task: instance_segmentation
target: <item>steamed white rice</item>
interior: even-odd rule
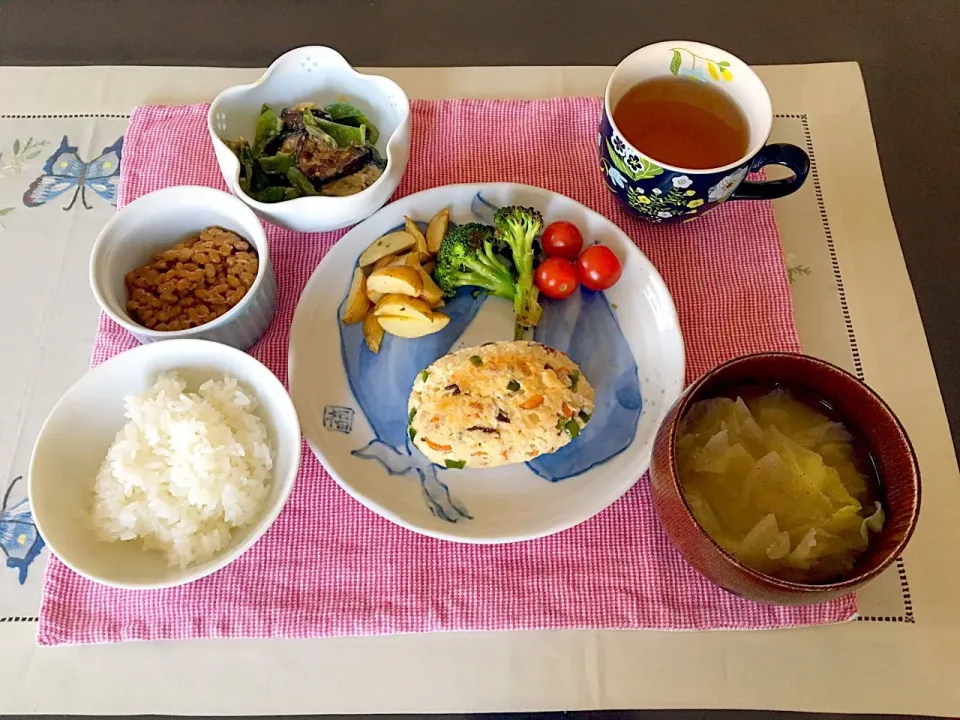
[[[97,476],[91,522],[99,538],[110,541],[142,540],[144,550],[161,550],[171,566],[184,567],[210,558],[230,543],[231,532],[255,520],[269,491],[275,455],[264,422],[255,412],[257,400],[231,377],[204,382],[197,392],[186,392],[186,382],[176,373],[163,374],[146,394],[126,396],[124,400],[128,421],[111,446]]]

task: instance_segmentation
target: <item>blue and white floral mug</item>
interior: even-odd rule
[[[809,158],[803,150],[791,144],[766,144],[772,127],[773,113],[769,93],[755,73],[741,60],[718,48],[695,42],[675,41],[653,44],[633,52],[616,67],[607,84],[598,136],[598,151],[605,184],[636,217],[653,222],[690,222],[727,200],[774,199],[793,193],[801,187],[809,171]],[[748,149],[742,158],[725,166],[707,169],[687,169],[658,162],[630,145],[613,121],[614,109],[628,90],[643,81],[669,75],[690,77],[714,85],[735,100],[745,115],[749,129]],[[773,164],[785,166],[794,173],[789,178],[767,181],[744,181],[748,174]]]

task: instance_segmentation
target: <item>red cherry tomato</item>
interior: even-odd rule
[[[572,223],[565,221],[558,221],[552,223],[545,228],[542,237],[542,243],[545,254],[549,257],[565,258],[572,261],[576,259],[583,246],[583,238],[577,227]]]
[[[577,260],[577,268],[579,281],[586,287],[592,290],[604,290],[613,286],[621,278],[622,268],[621,263],[614,253],[607,247],[602,245],[595,245],[584,250]]]
[[[578,284],[576,266],[569,260],[557,257],[547,259],[537,267],[535,275],[535,283],[540,292],[552,299],[563,299],[571,295],[576,289]]]

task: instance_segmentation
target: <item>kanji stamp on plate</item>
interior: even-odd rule
[[[348,433],[352,431],[354,412],[352,408],[340,406],[324,406],[324,413],[323,424],[325,429]]]

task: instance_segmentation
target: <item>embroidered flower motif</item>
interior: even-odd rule
[[[673,214],[669,212],[665,211],[659,211],[656,215],[660,218],[669,218],[673,216]]]
[[[812,273],[811,268],[798,262],[794,254],[790,253],[786,253],[785,259],[785,263],[787,267],[787,274],[789,283],[794,283],[800,276],[808,276]]]
[[[619,152],[617,153],[623,154],[626,149],[625,143],[621,137],[614,135],[612,139],[612,143],[614,148]]]
[[[748,171],[748,167],[744,167],[734,171],[734,172],[720,180],[717,184],[710,188],[708,192],[708,200],[717,202],[726,200],[733,192],[746,175]]]
[[[654,188],[652,192],[656,195],[660,195],[662,194],[660,189],[658,188]]]
[[[672,179],[672,183],[675,188],[688,188],[692,184],[692,180],[688,176],[684,175],[680,175]]]
[[[0,159],[6,158],[7,162],[0,167],[0,178],[11,173],[19,175],[23,169],[29,166],[30,162],[36,158],[49,143],[48,139],[37,141],[31,136],[26,141],[22,141],[18,138],[12,142],[12,152],[4,153],[0,151]]]
[[[625,188],[627,184],[627,180],[619,170],[612,166],[608,168],[607,172],[610,182],[620,188]]]
[[[687,203],[687,208],[696,208],[704,204],[704,199],[694,199]]]
[[[697,193],[693,190],[688,190],[683,194],[686,196],[693,196]]]

